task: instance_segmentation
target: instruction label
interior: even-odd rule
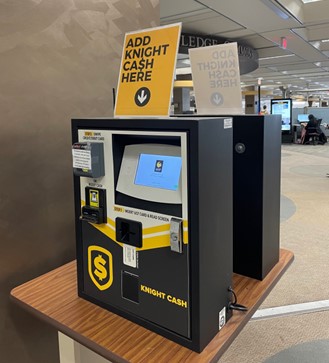
[[[73,168],[84,169],[92,170],[91,169],[91,152],[90,150],[78,149],[74,149],[73,147],[72,151],[73,161]]]
[[[229,43],[218,45],[200,48],[189,49],[189,53],[192,71],[192,76],[195,93],[195,98],[198,114],[242,114],[242,99],[240,81],[238,50],[237,43]]]
[[[224,119],[224,129],[232,128],[232,119]]]
[[[181,24],[174,24],[166,26],[148,29],[137,32],[127,33],[125,38],[117,90],[117,98],[114,112],[114,116],[138,116],[142,115],[157,116],[167,116],[169,115],[174,73],[176,65],[177,54],[181,29]]]
[[[218,329],[219,330],[220,330],[225,326],[226,322],[226,309],[225,307],[219,312]]]
[[[125,213],[129,215],[131,215],[138,216],[155,220],[158,220],[164,222],[168,222],[171,220],[166,216],[165,216],[158,214],[153,213],[146,211],[142,211],[126,208],[121,207],[117,206],[113,206],[115,207],[113,208],[115,212]]]
[[[137,268],[137,255],[136,248],[132,246],[127,245],[123,245],[123,262],[124,264],[134,268]]]
[[[104,137],[103,137],[101,132],[87,131],[85,131],[83,136],[82,139],[85,140],[100,141],[104,141]]]

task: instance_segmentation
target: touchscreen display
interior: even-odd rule
[[[177,156],[171,156],[148,154],[140,154],[137,169],[134,183],[137,185],[140,185],[149,187],[158,188],[176,191],[179,187],[179,182],[182,163],[181,157]]]

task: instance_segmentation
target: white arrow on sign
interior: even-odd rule
[[[141,104],[145,102],[144,101],[147,99],[147,95],[145,95],[145,93],[144,88],[141,92],[141,94],[137,96],[138,100]]]
[[[213,101],[217,104],[219,104],[221,101],[221,96],[220,98],[219,94],[215,94],[213,98]]]
[[[135,99],[135,104],[139,107],[143,107],[147,105],[150,100],[151,96],[151,94],[150,90],[146,87],[141,87],[143,88],[138,89],[136,93],[135,94],[134,101]]]
[[[218,106],[222,105],[224,100],[223,101],[223,97],[220,92],[216,92],[211,95],[211,99],[210,100],[213,105]]]

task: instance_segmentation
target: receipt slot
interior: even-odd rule
[[[76,119],[72,121],[74,182],[78,279],[78,292],[79,296],[145,327],[199,353],[220,330],[231,316],[229,288],[232,282],[233,259],[232,214],[232,123],[230,119],[214,117],[199,119],[176,118],[154,119]]]

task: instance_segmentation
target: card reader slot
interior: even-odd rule
[[[118,217],[117,219],[116,217],[116,240],[125,244],[137,247],[142,247],[142,223],[137,221],[130,220]]]

